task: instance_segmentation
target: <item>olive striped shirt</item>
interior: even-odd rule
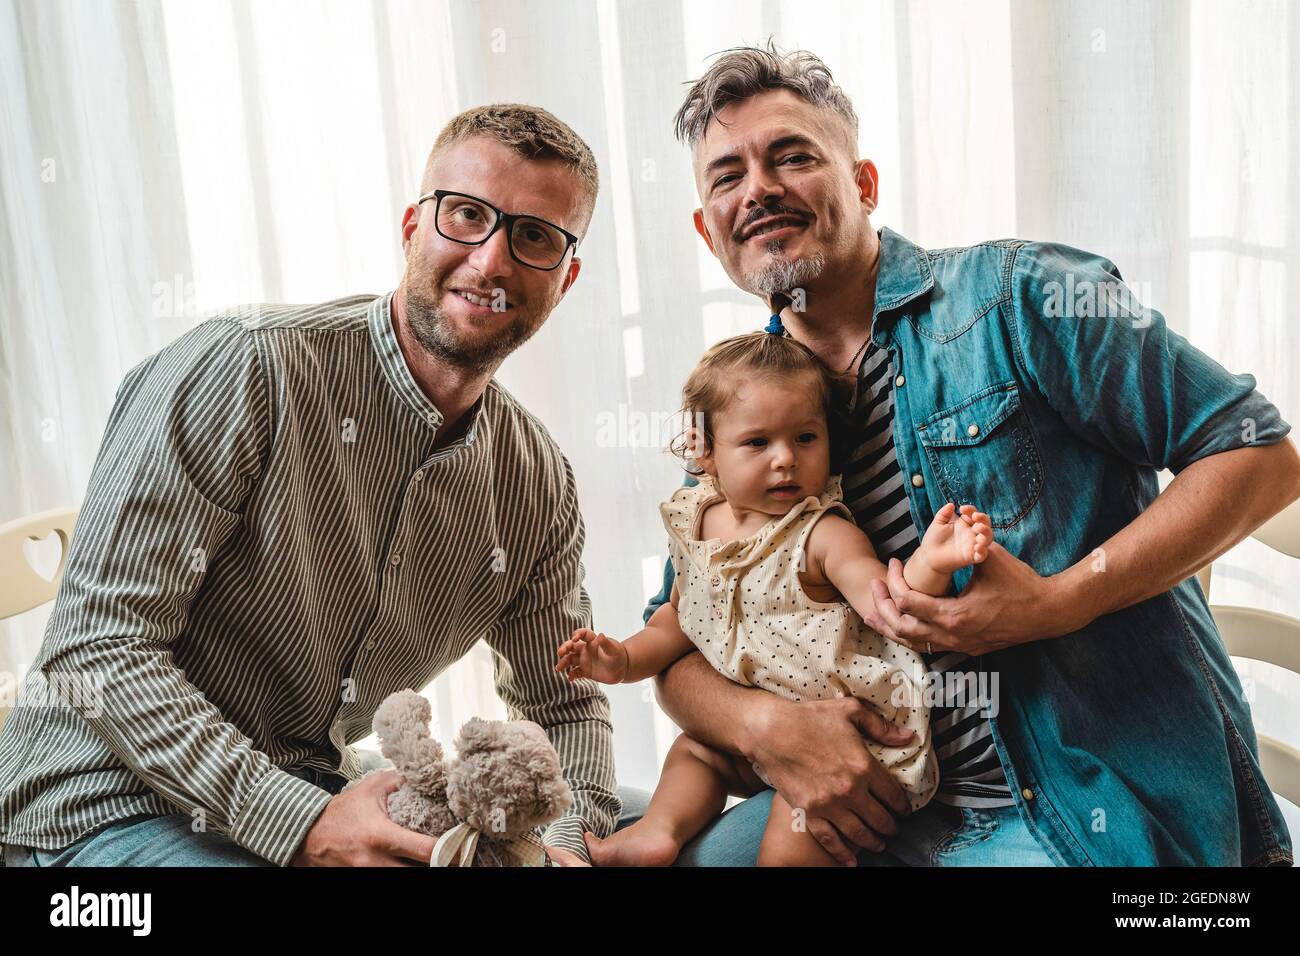
[[[100,826],[133,815],[183,812],[272,863],[287,865],[332,794],[306,777],[360,775],[356,741],[368,736],[375,707],[394,690],[423,687],[482,638],[493,651],[496,686],[512,719],[533,719],[549,733],[574,794],[574,806],[544,832],[544,842],[587,856],[581,832],[612,833],[618,814],[609,701],[592,680],[569,682],[553,670],[556,647],[592,617],[580,560],[585,536],[571,466],[542,425],[494,380],[488,383],[463,438],[434,450],[441,415],[412,378],[393,330],[390,293],[306,306],[257,306],[208,319],[130,371],[117,392],[42,647],[0,736],[0,841],[55,850]]]

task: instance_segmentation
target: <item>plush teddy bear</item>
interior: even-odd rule
[[[549,862],[536,829],[552,822],[572,805],[572,793],[563,776],[559,758],[542,728],[532,721],[502,722],[470,718],[456,737],[457,759],[446,763],[441,745],[430,734],[431,709],[428,700],[410,689],[391,694],[377,709],[372,722],[383,753],[405,782],[388,796],[387,815],[401,826],[439,839],[431,866],[512,866],[545,865]]]

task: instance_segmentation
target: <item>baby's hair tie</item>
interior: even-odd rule
[[[791,303],[791,299],[783,292],[775,292],[768,297],[768,303],[773,313],[765,330],[768,334],[783,335],[785,331],[780,315],[784,307]]]

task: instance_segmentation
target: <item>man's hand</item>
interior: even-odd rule
[[[307,834],[306,838],[291,862],[292,866],[429,866],[436,842],[434,838],[406,829],[391,821],[387,813],[387,798],[402,785],[401,775],[394,770],[370,774],[354,787],[333,797]]]
[[[589,867],[592,865],[573,852],[559,847],[546,846],[545,850],[553,865],[562,866]]]
[[[1230,549],[1300,495],[1300,455],[1289,438],[1272,445],[1237,448],[1208,455],[1186,466],[1140,515],[1072,566],[1045,578],[994,542],[984,563],[976,567],[967,588],[956,598],[933,598],[909,588],[896,561],[891,561],[885,582],[871,582],[875,606],[866,622],[885,636],[919,651],[944,649],[977,655],[1077,631],[1098,618],[1166,592]]]
[[[878,853],[885,849],[884,838],[898,833],[896,817],[910,814],[910,805],[900,785],[869,751],[862,740],[863,735],[887,746],[903,746],[914,738],[912,731],[894,726],[855,697],[793,703],[771,694],[771,706],[760,711],[762,726],[754,728],[755,747],[749,757],[760,766],[789,806],[805,810],[807,829],[841,865],[855,866],[857,847]]]
[[[1052,578],[1044,578],[996,542],[990,544],[987,559],[975,568],[971,581],[958,597],[933,597],[910,588],[904,577],[902,564],[895,558],[890,561],[886,581],[872,581],[875,615],[867,623],[884,636],[919,652],[957,651],[976,656],[1031,641],[1067,634],[1087,624],[1083,611],[1060,599]]]

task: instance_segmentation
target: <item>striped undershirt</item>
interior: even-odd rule
[[[354,297],[312,306],[261,306],[206,320],[130,371],[118,390],[82,507],[64,576],[37,659],[0,734],[0,842],[57,850],[109,822],[140,814],[184,813],[274,864],[287,864],[333,793],[312,780],[354,778],[361,772],[355,742],[368,736],[376,706],[394,690],[423,687],[482,638],[493,651],[496,687],[512,719],[529,718],[547,730],[574,795],[573,807],[544,833],[545,842],[586,856],[582,830],[609,835],[618,816],[609,700],[592,680],[570,682],[554,671],[555,648],[577,628],[590,626],[590,602],[582,584],[584,531],[572,468],[541,424],[493,380],[482,394],[463,437],[437,450],[433,443],[443,417],[415,383],[399,349],[387,296]],[[434,728],[446,740],[456,728]]]
[[[843,499],[853,513],[858,527],[867,533],[881,561],[894,557],[904,560],[919,546],[919,535],[912,521],[907,494],[892,437],[895,383],[888,352],[870,342],[858,370],[857,389],[849,410],[861,443],[843,469]],[[932,739],[940,764],[940,787],[934,799],[950,805],[977,808],[1003,807],[1015,804],[995,748],[989,721],[980,702],[954,704],[960,682],[945,679],[945,701],[930,708]],[[953,652],[922,655],[929,673],[940,678],[968,659],[968,655]]]

